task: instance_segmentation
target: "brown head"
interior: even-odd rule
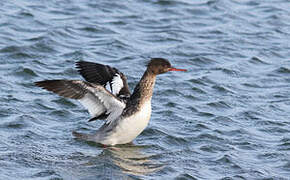
[[[161,58],[152,58],[148,64],[147,67],[147,71],[152,73],[156,75],[168,72],[169,71],[188,71],[185,69],[181,69],[173,68],[168,60]]]

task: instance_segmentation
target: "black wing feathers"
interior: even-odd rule
[[[121,99],[126,100],[130,97],[131,94],[128,86],[126,76],[116,68],[101,64],[97,63],[83,61],[79,61],[77,62],[76,63],[76,69],[77,67],[79,73],[83,76],[85,80],[91,83],[99,84],[105,87],[107,86],[105,85],[110,85],[110,88],[111,92]],[[118,74],[122,81],[121,88],[119,89],[116,87],[114,87],[114,76],[115,78]]]
[[[119,72],[116,68],[113,68],[107,65],[103,65],[103,64],[89,62],[83,61],[79,61],[77,62],[76,63],[76,68],[77,68],[79,73],[83,76],[86,81],[93,83],[101,84],[101,85],[105,86],[107,82],[111,81],[112,80],[114,75]]]

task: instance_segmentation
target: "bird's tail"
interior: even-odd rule
[[[95,136],[88,134],[79,133],[75,131],[74,132],[73,130],[72,135],[79,139],[85,140],[88,141],[95,141]]]

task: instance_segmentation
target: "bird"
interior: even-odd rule
[[[126,76],[116,68],[110,66],[92,62],[82,61],[76,62],[76,68],[85,81],[81,80],[68,80],[64,79],[50,80],[46,80],[35,82],[35,85],[64,97],[78,100],[88,111],[91,117],[88,121],[92,121],[100,119],[105,121],[101,127],[92,134],[81,133],[74,131],[71,133],[78,139],[95,142],[107,146],[115,146],[115,145],[131,143],[148,125],[151,115],[151,101],[154,87],[157,75],[172,71],[188,71],[185,69],[180,69],[172,67],[169,61],[163,58],[152,58],[147,65],[147,68],[142,77],[134,89],[132,95],[129,89]]]

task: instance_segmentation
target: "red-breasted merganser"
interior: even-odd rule
[[[132,96],[130,93],[125,75],[115,68],[109,66],[96,63],[81,61],[77,62],[76,66],[79,72],[84,78],[87,81],[75,80],[48,80],[36,82],[36,85],[64,97],[79,100],[82,105],[87,108],[92,118],[88,121],[92,121],[98,119],[104,119],[106,122],[93,134],[84,134],[73,131],[73,135],[78,138],[88,141],[93,141],[105,145],[113,145],[130,143],[147,127],[151,114],[151,100],[156,77],[156,75],[171,71],[187,71],[184,69],[178,69],[172,67],[168,60],[161,58],[152,58],[148,64],[146,70],[141,79],[135,88]]]

